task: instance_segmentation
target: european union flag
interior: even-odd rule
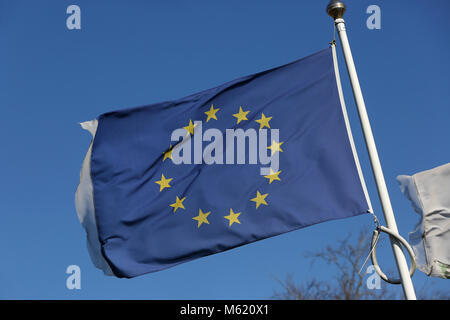
[[[98,237],[98,249],[92,244],[91,255],[97,250],[117,277],[132,277],[164,269],[185,262],[269,237],[329,220],[348,217],[368,212],[370,206],[351,137],[337,79],[333,50],[329,48],[286,65],[238,79],[208,90],[177,100],[103,114],[95,122],[87,123],[95,137],[84,163],[80,185],[77,191],[77,207],[80,218],[86,224],[89,219],[97,227],[90,230],[92,239]]]

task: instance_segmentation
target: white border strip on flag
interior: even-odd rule
[[[80,181],[75,194],[75,204],[78,217],[81,224],[86,231],[87,237],[87,245],[89,254],[92,261],[95,266],[103,271],[105,275],[114,275],[109,265],[101,253],[101,246],[98,235],[94,202],[93,187],[91,175],[91,156],[93,143],[98,125],[98,121],[96,118],[95,120],[87,121],[80,124],[82,128],[88,131],[92,134],[92,141],[84,159],[80,173]]]
[[[336,47],[333,43],[332,47],[333,59],[334,64],[335,74],[340,101],[341,106],[344,119],[347,130],[348,136],[353,154],[355,162],[360,179],[361,184],[366,198],[367,203],[369,207],[369,212],[373,214],[373,209],[367,189],[363,174],[361,168],[354,141],[349,121],[344,99],[340,78],[338,65],[336,51]]]

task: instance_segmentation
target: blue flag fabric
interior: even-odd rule
[[[177,100],[103,114],[98,119],[98,125],[92,145],[91,174],[96,224],[102,253],[114,274],[119,277],[132,277],[164,269],[185,262],[259,240],[329,220],[353,216],[367,212],[369,208],[351,146],[341,106],[331,48],[283,66],[235,80],[211,89]],[[244,147],[237,137],[244,132]]]

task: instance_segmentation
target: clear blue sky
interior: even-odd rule
[[[167,270],[128,280],[107,277],[93,266],[88,255],[84,231],[78,221],[73,203],[82,161],[90,142],[90,135],[76,123],[95,118],[103,112],[177,98],[218,85],[241,76],[286,63],[327,47],[332,38],[333,22],[325,13],[326,1],[236,1],[232,0],[162,1],[108,1],[66,0],[14,1],[0,0],[0,139],[1,143],[0,172],[0,299],[90,299],[94,298],[145,299],[268,299],[279,286],[273,277],[283,278],[290,272],[298,282],[314,276],[324,280],[331,278],[330,268],[319,264],[312,267],[302,256],[308,251],[318,250],[350,232],[357,233],[362,226],[372,228],[372,218],[368,215],[321,224],[183,264]],[[449,76],[450,72],[448,31],[450,26],[448,1],[408,1],[346,0],[348,8],[345,16],[349,38],[401,235],[405,236],[413,229],[418,217],[400,192],[395,177],[400,174],[411,174],[450,162],[449,133],[450,105]],[[382,217],[343,59],[338,46],[343,87],[356,142],[372,201],[378,217]],[[69,291],[65,286],[67,265],[80,265],[82,274],[82,289]],[[74,3],[81,7],[82,30],[66,29],[66,7]],[[371,3],[381,6],[381,30],[367,30],[365,10]],[[418,289],[425,286],[448,290],[448,280],[430,279],[418,271],[412,280]],[[395,269],[388,242],[383,241],[379,259],[385,269]]]

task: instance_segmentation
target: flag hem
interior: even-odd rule
[[[350,123],[349,121],[342,88],[341,84],[339,71],[336,52],[336,46],[332,44],[332,52],[336,82],[338,90],[340,103],[342,110],[342,112],[344,119],[348,137],[352,151],[355,163],[363,190],[368,206],[368,212],[373,214],[373,210],[372,206],[361,167],[358,156],[351,129]]]
[[[101,251],[101,244],[98,235],[97,222],[94,204],[93,184],[91,174],[91,161],[92,149],[98,125],[98,119],[93,120],[80,123],[81,127],[85,130],[89,131],[92,136],[92,140],[84,159],[81,167],[79,184],[75,193],[75,205],[78,218],[86,233],[86,238],[89,255],[95,267],[103,271],[105,275],[112,276],[113,274],[109,264],[105,259]]]

